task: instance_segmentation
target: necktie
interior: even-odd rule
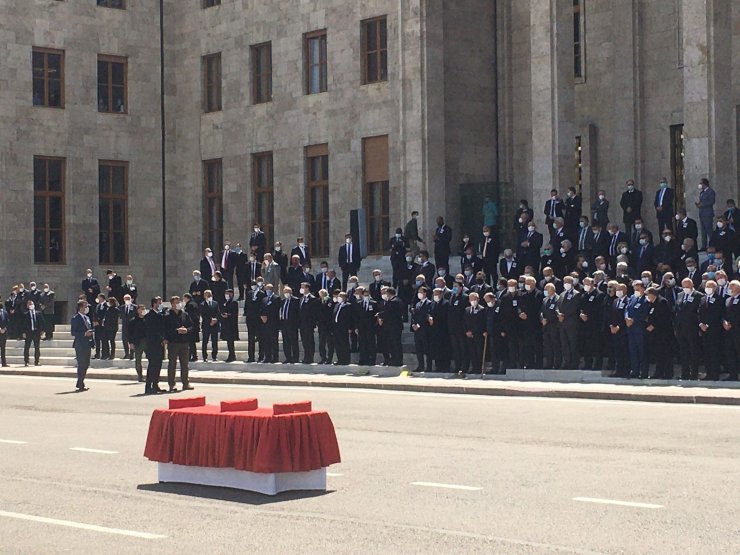
[[[32,329],[32,331],[35,331],[35,311],[31,311]]]
[[[642,258],[645,252],[646,248],[646,246],[643,246],[641,250],[640,258]]]
[[[610,254],[612,255],[616,255],[616,251],[617,235],[615,234],[612,239],[611,245],[610,248]]]
[[[555,217],[555,202],[556,201],[552,200],[550,202],[551,207],[550,212],[550,216],[553,220]]]
[[[598,242],[600,236],[600,232],[597,232],[594,239],[595,243],[599,243]]]
[[[585,242],[586,228],[585,228],[581,231],[581,235],[579,243],[579,250],[585,250]]]
[[[290,299],[287,299],[283,309],[283,320],[287,320],[289,309]]]
[[[487,237],[484,241],[484,247],[482,255],[484,259],[486,256],[486,254],[488,242]]]
[[[352,246],[353,245],[349,244],[348,249],[348,263],[352,264]]]
[[[367,299],[364,302],[364,309],[367,311],[369,307],[369,303]]]
[[[335,318],[335,323],[338,323],[338,320],[340,312],[343,306],[343,304],[339,304],[337,308]]]
[[[326,274],[323,274],[322,279],[322,288],[325,289],[326,289],[327,282],[327,278]]]
[[[215,265],[212,259],[210,257],[207,259],[211,268],[212,275],[216,270]]]
[[[665,191],[665,189],[661,189],[659,199],[659,206],[662,207],[663,203],[663,199]]]

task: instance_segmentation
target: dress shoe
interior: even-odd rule
[[[3,362],[2,367],[8,367],[9,365],[5,363],[4,364]]]
[[[34,365],[36,366],[40,366],[40,362],[39,361],[35,361]]]
[[[215,357],[210,360],[213,362],[218,362],[217,357],[216,359]]]
[[[177,387],[169,387],[168,391],[169,393],[173,393],[178,391]]]
[[[141,383],[143,383],[145,380],[143,376],[139,376],[138,378],[138,382]]]
[[[225,362],[228,363],[234,362],[237,359],[234,357],[227,357],[229,358],[225,359]]]
[[[246,361],[246,363],[254,363],[255,361],[255,359],[253,358],[248,358]]]
[[[185,385],[183,385],[182,389],[183,391],[190,390],[194,390],[195,388],[189,384]]]
[[[79,387],[75,390],[78,392],[82,392],[90,390],[89,389],[88,387],[82,386],[83,387]]]
[[[26,361],[24,364],[25,367],[28,367],[29,365],[28,361],[27,363]]]

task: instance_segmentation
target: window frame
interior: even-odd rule
[[[328,37],[326,29],[309,32],[304,34],[303,44],[304,56],[304,94],[309,95],[320,94],[328,91]],[[318,63],[312,63],[310,43],[315,39],[319,39],[319,59]],[[313,92],[311,85],[312,84],[311,77],[313,67],[319,67],[319,90]]]
[[[32,105],[35,107],[42,107],[58,109],[65,109],[65,51],[63,50],[41,47],[32,47]],[[60,90],[60,103],[57,107],[49,105],[49,88],[48,59],[49,55],[60,55],[60,76],[59,80]],[[35,68],[33,61],[34,54],[42,54],[44,57],[44,75],[43,79],[44,85],[44,98],[42,104],[37,104],[33,103],[33,84],[36,79],[33,75]]]
[[[203,96],[202,107],[204,113],[209,113],[218,112],[223,110],[223,83],[222,60],[222,53],[218,52],[202,56],[202,92]],[[210,82],[209,71],[209,62],[218,60],[218,78],[212,83]],[[214,98],[217,94],[216,106],[211,106],[210,101],[211,98],[209,93],[211,88],[215,88],[214,92]]]
[[[66,265],[65,215],[66,173],[66,159],[61,157],[34,155],[33,159],[34,165],[33,185],[34,211],[33,219],[34,265]],[[61,220],[61,227],[57,230],[52,230],[50,226],[50,198],[60,198]],[[60,162],[60,191],[51,191],[49,187],[49,162]],[[61,254],[58,261],[51,261],[49,256],[50,244],[50,236],[52,231],[59,231],[60,239],[60,248]],[[45,189],[41,191],[37,190],[35,185],[36,181],[35,164],[37,160],[44,162],[45,180]],[[36,219],[35,206],[37,198],[44,198],[44,228],[36,228]],[[39,230],[44,232],[44,260],[36,260],[36,234]]]
[[[385,255],[387,242],[390,236],[390,138],[387,134],[362,138],[362,185],[363,205],[366,216],[365,220],[368,254],[375,255]],[[380,212],[376,213],[371,209],[372,205],[371,201],[375,187],[381,187],[380,202]],[[374,233],[372,233],[373,225],[378,222]],[[377,164],[378,160],[382,160],[382,164]]]
[[[272,66],[272,44],[270,40],[265,42],[253,45],[250,48],[252,71],[252,104],[258,104],[267,103],[273,101],[273,84],[272,77],[273,73]],[[263,49],[267,49],[267,58],[269,69],[258,72],[258,63],[264,60],[261,59]],[[266,97],[262,98],[262,83],[266,78],[267,84]]]
[[[586,79],[586,65],[585,42],[585,4],[583,0],[573,0],[573,28],[574,32],[573,53],[573,59],[574,79],[576,83],[584,83]],[[578,34],[576,37],[576,28]]]
[[[674,196],[676,204],[676,208],[684,208],[683,203],[685,196],[685,141],[684,124],[675,124],[669,126],[670,142],[670,174],[673,188],[675,193]]]
[[[123,6],[119,7],[109,5],[115,0],[97,0],[96,5],[98,7],[102,7],[112,9],[127,10],[126,4],[126,0],[120,0]]]
[[[577,135],[575,138],[575,148],[574,152],[575,162],[575,184],[576,190],[579,195],[582,195],[583,183],[583,141],[581,135]]]
[[[128,98],[128,58],[126,57],[112,55],[98,54],[97,63],[104,63],[108,64],[108,78],[105,84],[107,88],[107,97],[109,110],[100,110],[100,96],[99,89],[101,85],[100,78],[100,72],[98,67],[97,83],[98,93],[98,113],[113,114],[128,114],[129,109]],[[118,111],[113,109],[113,85],[112,81],[113,77],[112,64],[123,64],[123,104],[124,110]]]
[[[224,215],[223,159],[221,158],[202,160],[203,184],[203,248],[207,247],[217,251],[223,245],[224,239]],[[218,167],[219,184],[218,191],[211,191],[209,167]],[[211,221],[210,201],[217,201],[218,205],[217,209],[218,215],[216,223]],[[212,231],[216,233],[215,237],[219,239],[215,245],[208,244]],[[215,223],[217,227],[212,226]]]
[[[221,4],[221,0],[202,0],[202,9],[205,9],[213,7],[220,6]]]
[[[329,152],[328,144],[309,145],[304,149],[305,167],[305,191],[306,196],[305,209],[305,218],[307,229],[305,234],[308,239],[309,249],[313,256],[320,257],[328,257],[330,253],[330,236],[331,212],[329,204],[330,192],[329,187],[330,183]],[[321,179],[313,180],[311,176],[312,160],[326,157],[326,175],[322,175]],[[312,193],[316,188],[324,191],[322,195],[322,214],[320,218],[313,219]],[[314,223],[319,225],[319,236],[315,238],[313,230]]]
[[[273,243],[274,237],[274,216],[275,212],[274,207],[274,155],[272,151],[252,153],[252,178],[253,200],[253,208],[252,221],[260,223],[266,236],[266,243],[269,245]],[[264,214],[260,212],[261,203],[259,201],[262,196],[268,197],[270,207],[269,214]],[[262,179],[261,164],[262,160],[269,160],[268,179]]]
[[[388,36],[388,20],[387,15],[383,15],[361,21],[361,68],[362,66],[361,80],[363,85],[386,82],[388,81],[388,46],[387,42]],[[368,27],[374,23],[378,24],[375,31],[376,46],[376,50],[370,50],[368,44]],[[369,74],[369,66],[368,59],[371,54],[376,54],[378,58],[376,69],[376,74],[372,80]],[[385,35],[386,41],[384,46],[381,46],[381,22],[385,24]],[[382,63],[383,57],[385,53],[385,61],[384,68]]]
[[[108,203],[107,207],[109,223],[108,228],[105,232],[109,235],[109,251],[107,260],[103,258],[101,250],[101,235],[103,231],[100,222],[100,214],[98,217],[99,233],[98,242],[98,257],[100,265],[119,266],[127,266],[129,262],[129,229],[128,220],[129,162],[117,160],[98,160],[98,173],[104,168],[108,168],[108,181],[111,193],[101,193],[98,183],[98,210],[99,214],[104,201]],[[123,260],[115,260],[114,253],[113,240],[114,234],[119,232],[114,228],[113,207],[115,201],[121,201],[123,208],[122,228],[120,231],[123,235]],[[115,167],[123,168],[123,194],[113,194],[113,171]]]

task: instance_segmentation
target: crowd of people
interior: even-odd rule
[[[167,349],[169,391],[176,391],[176,370],[179,361],[182,387],[189,390],[188,362],[217,360],[220,342],[226,343],[227,363],[236,361],[235,342],[240,339],[239,318],[247,322],[247,363],[280,363],[279,341],[282,337],[283,363],[350,365],[354,352],[358,365],[403,365],[401,337],[405,322],[413,334],[418,372],[505,373],[508,368],[608,369],[616,377],[671,379],[676,376],[684,380],[705,379],[737,379],[740,356],[740,262],[734,223],[737,206],[729,199],[722,215],[714,216],[715,195],[706,179],[698,185],[699,224],[676,206],[675,193],[663,178],[656,189],[653,206],[658,224],[655,236],[643,221],[643,195],[629,179],[619,201],[623,226],[610,219],[610,203],[603,190],[584,215],[580,195],[571,186],[564,199],[554,189],[543,208],[547,231],[539,232],[527,200],[522,200],[514,216],[513,230],[503,230],[493,198],[486,197],[482,205],[484,225],[479,236],[464,235],[458,248],[459,272],[452,272],[452,230],[440,216],[433,234],[433,259],[419,233],[417,211],[403,229],[397,228],[387,245],[393,272],[389,280],[377,269],[367,285],[357,278],[363,257],[348,234],[336,257],[341,275],[324,259],[315,274],[307,245],[301,236],[287,253],[279,240],[270,252],[262,227],[256,223],[245,248],[227,241],[217,256],[208,247],[185,294],[169,298],[169,309],[158,296],[145,305],[137,303],[137,288],[131,275],[124,282],[110,269],[104,293],[90,269],[80,287],[75,342],[94,350],[94,358],[114,359],[118,329],[122,330],[123,358],[132,359],[147,393],[158,393],[161,368]],[[38,363],[38,339],[42,331],[51,337],[46,310],[53,314],[53,294],[46,285],[40,293],[32,283],[32,293],[17,285],[0,314],[0,346],[8,336],[26,339],[26,364],[30,345],[35,342]],[[511,246],[502,249],[501,236],[514,235]],[[141,365],[144,355],[149,360],[146,373]],[[84,389],[84,375],[77,387]]]

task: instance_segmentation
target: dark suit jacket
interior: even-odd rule
[[[672,215],[675,213],[674,203],[675,199],[675,194],[674,189],[670,188],[666,188],[665,192],[663,196],[663,201],[661,206],[660,200],[660,196],[661,190],[656,191],[654,202],[654,206],[656,207],[663,206],[663,212]]]
[[[89,317],[78,313],[77,312],[71,320],[71,333],[74,339],[73,344],[74,347],[86,347],[90,348],[94,343],[94,336],[86,337],[85,333],[93,329],[92,323]]]
[[[696,221],[688,217],[684,220],[677,222],[676,229],[676,238],[678,243],[681,244],[685,238],[692,238],[696,244],[698,236],[698,229]]]
[[[303,251],[301,251],[300,247],[297,245],[292,248],[291,253],[291,257],[294,255],[298,255],[300,259],[301,266],[305,266],[306,264],[311,265],[311,259],[309,251],[308,246],[304,247]]]
[[[357,245],[353,243],[352,246],[352,262],[348,262],[348,248],[347,244],[342,245],[339,250],[338,257],[338,263],[343,272],[350,272],[359,269],[361,261],[361,257],[359,249]]]
[[[35,323],[34,330],[32,330],[32,319],[30,311],[26,313],[24,315],[23,334],[24,332],[28,338],[33,334],[39,337],[41,333],[45,328],[45,319],[43,313],[37,310],[34,311],[35,317]]]
[[[499,276],[507,279],[518,279],[520,275],[522,275],[524,269],[516,258],[513,258],[511,264],[511,270],[509,270],[509,265],[506,258],[502,258],[499,263]]]
[[[213,274],[211,267],[209,263],[208,258],[205,257],[200,260],[200,270],[202,279],[206,281],[206,283],[210,283],[212,278]],[[218,269],[218,267],[215,260],[212,258],[213,263],[215,268]]]

